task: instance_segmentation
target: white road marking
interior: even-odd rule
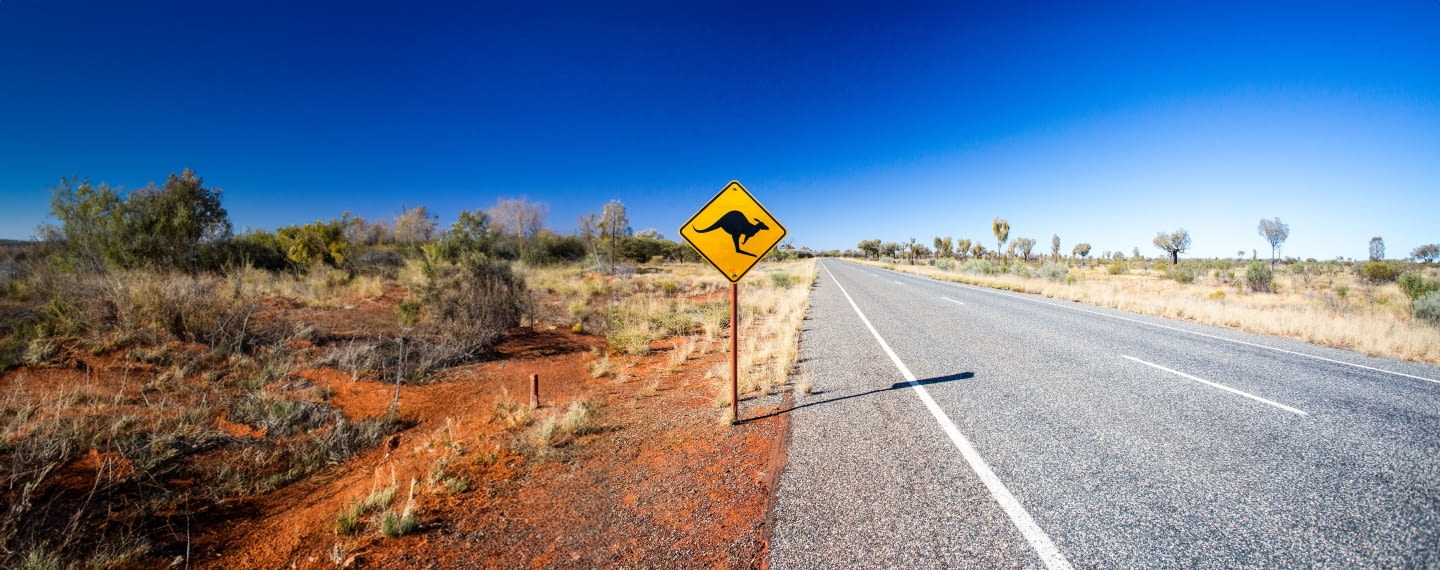
[[[899,284],[903,284],[902,282],[898,280],[894,280],[894,283]]]
[[[1052,570],[1067,570],[1072,568],[1071,564],[1008,489],[999,479],[973,446],[938,405],[882,337],[829,269],[825,267],[826,271],[868,329],[925,405],[989,491],[1048,568]]]
[[[1213,382],[1202,379],[1194,376],[1126,355],[1120,355],[1124,358],[1179,376],[1251,399],[1302,416],[1308,416],[1307,412],[1269,400],[1259,396]]]
[[[1288,354],[1387,374],[1440,384],[1440,380],[1353,363],[1249,342],[1140,320],[1064,304],[1045,301],[1018,294],[995,290],[989,288],[960,283],[948,282],[936,280],[937,283],[948,283],[965,288],[1009,297],[1026,301],[1093,314],[1106,317],[1175,331]]]
[[[941,299],[952,302],[958,304],[963,305],[966,304],[962,302],[957,300],[951,299],[947,297],[942,296]]]

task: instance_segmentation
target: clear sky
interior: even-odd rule
[[[1403,257],[1420,244],[1440,242],[1440,2],[932,2],[405,2],[0,0],[0,238],[28,238],[47,214],[51,186],[73,174],[133,190],[189,167],[220,189],[237,231],[333,218],[348,210],[370,219],[391,217],[407,206],[426,205],[447,226],[461,209],[486,208],[503,196],[549,204],[548,227],[573,232],[576,218],[615,198],[627,204],[634,229],[656,228],[674,240],[679,226],[729,180],[740,179],[788,228],[792,245],[823,249],[853,248],[861,239],[931,242],[936,235],[982,239],[993,248],[990,219],[1008,217],[1013,237],[1034,237],[1046,253],[1053,233],[1067,250],[1082,240],[1095,249],[1162,254],[1149,243],[1158,230],[1189,229],[1195,256],[1226,256],[1267,246],[1255,229],[1260,218],[1279,217],[1292,228],[1283,253],[1304,258],[1365,257],[1370,236],[1383,236],[1390,257]]]

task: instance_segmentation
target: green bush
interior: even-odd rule
[[[1392,265],[1383,261],[1369,261],[1362,264],[1358,270],[1361,278],[1370,283],[1378,285],[1395,281],[1398,275],[1398,270]]]
[[[1414,306],[1413,313],[1416,319],[1429,322],[1433,324],[1440,325],[1440,291],[1433,291],[1422,296],[1414,302]]]
[[[1245,277],[1247,286],[1252,292],[1273,292],[1274,288],[1274,277],[1272,269],[1266,262],[1254,261],[1248,266]]]
[[[1409,272],[1402,275],[1398,278],[1398,284],[1407,296],[1413,302],[1429,293],[1440,290],[1440,281],[1433,281],[1425,279],[1420,273]]]
[[[1128,273],[1128,265],[1125,261],[1113,260],[1108,264],[1107,271],[1109,275],[1119,275]]]
[[[485,355],[498,343],[505,332],[518,325],[529,308],[530,298],[523,280],[513,273],[508,263],[473,254],[463,259],[458,271],[439,276],[423,288],[422,300],[426,306],[420,332],[434,336],[436,341],[452,351],[451,357],[441,359],[436,365],[454,364]]]
[[[934,265],[939,269],[947,271],[952,271],[956,266],[954,261],[948,258],[942,258],[934,261]]]
[[[1062,264],[1054,263],[1046,263],[1041,267],[1039,272],[1042,277],[1054,281],[1064,281],[1068,274],[1068,267]]]
[[[162,187],[151,184],[122,196],[121,190],[104,185],[92,186],[88,180],[65,179],[53,189],[52,213],[61,225],[41,228],[45,238],[62,246],[61,258],[73,268],[96,269],[105,266],[124,268],[146,267],[195,270],[204,245],[226,242],[233,231],[227,212],[221,205],[221,189],[203,187],[203,179],[187,168],[179,175],[171,174]]]
[[[985,275],[997,273],[995,266],[987,260],[969,260],[959,269],[963,272],[979,275]]]
[[[790,287],[795,282],[795,278],[788,273],[782,271],[768,274],[771,283],[774,288],[781,289]]]
[[[1197,271],[1190,263],[1178,265],[1172,265],[1166,268],[1166,277],[1174,280],[1180,283],[1187,284],[1194,283],[1197,277]]]

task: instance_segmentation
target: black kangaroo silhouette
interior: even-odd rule
[[[742,250],[739,246],[760,231],[770,229],[767,225],[758,219],[754,219],[754,224],[750,223],[746,216],[739,211],[733,210],[724,214],[712,225],[704,229],[692,227],[697,233],[704,233],[719,229],[730,235],[735,245],[735,252],[752,257],[757,257],[756,255]]]

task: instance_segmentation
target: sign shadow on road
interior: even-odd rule
[[[897,382],[886,388],[879,388],[863,392],[805,403],[745,420],[747,422],[782,415],[803,408],[842,401],[872,395],[878,393],[903,389],[912,387],[911,383],[907,381]],[[974,372],[963,372],[954,374],[917,380],[915,384],[925,386],[974,378]],[[826,391],[812,391],[810,395],[822,395]]]

